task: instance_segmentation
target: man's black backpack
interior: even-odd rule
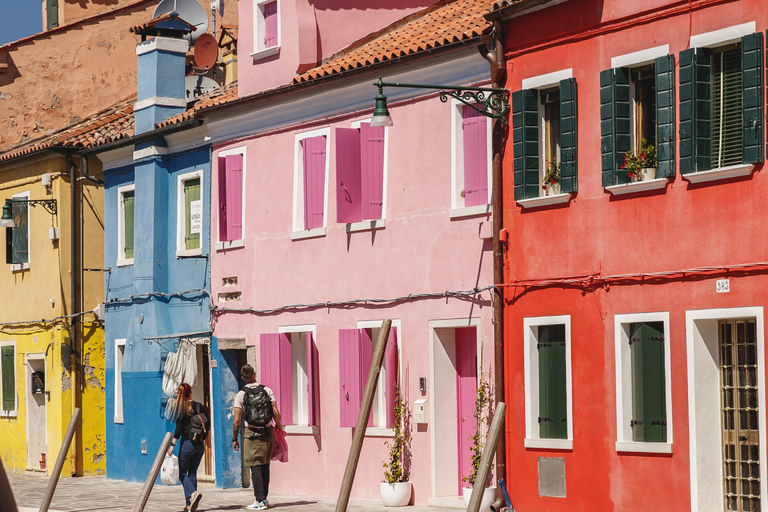
[[[247,386],[243,388],[244,393],[243,406],[245,420],[250,427],[266,427],[272,420],[273,414],[272,402],[263,384],[253,388]]]
[[[193,402],[193,415],[191,416],[187,432],[187,439],[188,439],[194,442],[199,442],[205,440],[209,434],[208,427],[209,420],[207,416],[207,411],[203,405],[197,402]]]

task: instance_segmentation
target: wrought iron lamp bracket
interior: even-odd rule
[[[12,203],[25,203],[33,207],[39,205],[43,207],[46,211],[52,215],[57,215],[57,202],[55,199],[33,200],[29,200],[11,199]]]

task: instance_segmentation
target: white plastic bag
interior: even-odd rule
[[[161,483],[165,485],[175,485],[178,483],[179,475],[179,467],[178,458],[172,454],[166,456],[166,457],[161,468]]]

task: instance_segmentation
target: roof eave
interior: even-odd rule
[[[489,21],[500,20],[504,21],[546,8],[568,1],[569,0],[523,0],[519,2],[484,14],[484,18]]]

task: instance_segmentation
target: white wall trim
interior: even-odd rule
[[[330,171],[330,163],[331,127],[329,127],[304,132],[295,134],[294,163],[294,187],[293,210],[293,220],[292,239],[299,239],[298,233],[315,231],[320,228],[305,231],[304,212],[303,158],[302,145],[302,141],[307,138],[319,136],[324,136],[326,139],[326,153],[324,187],[323,231],[328,224],[328,187]],[[296,238],[293,234],[297,234]]]
[[[114,376],[113,380],[114,386],[114,418],[112,422],[122,424],[123,422],[123,403],[124,405],[122,390],[122,367],[124,360],[124,352],[123,357],[119,359],[121,371],[119,381],[117,372],[118,366],[118,361],[119,347],[123,347],[123,351],[126,344],[126,339],[115,339],[114,344],[114,365],[113,370]],[[120,396],[118,398],[118,385],[119,387]]]
[[[568,79],[573,77],[573,72],[572,68],[570,68],[528,78],[522,80],[522,89],[538,89],[547,87],[558,86],[561,80]]]
[[[316,324],[299,324],[301,325],[296,325],[282,326],[278,327],[278,333],[293,333],[312,332],[314,338],[316,339]]]
[[[133,151],[133,158],[135,162],[144,158],[156,156],[164,156],[169,154],[169,150],[167,147],[157,146],[151,146],[138,150]]]
[[[735,177],[747,176],[751,174],[754,168],[754,164],[738,164],[730,166],[704,171],[682,174],[682,177],[692,183],[697,183],[721,180],[723,180]]]
[[[671,443],[649,443],[628,441],[628,442],[617,442],[615,444],[615,450],[620,453],[640,453],[671,454],[673,451]]]
[[[186,54],[189,50],[189,43],[186,39],[182,39],[159,36],[157,36],[146,41],[138,43],[136,47],[136,52],[137,56],[142,55],[157,50],[173,53],[177,53]]]
[[[699,47],[705,48],[708,47],[714,47],[732,43],[739,42],[742,36],[756,32],[756,24],[754,20],[746,23],[696,35],[690,37],[690,48]]]
[[[134,112],[154,106],[169,107],[175,107],[186,108],[187,104],[187,100],[183,98],[176,98],[155,96],[153,97],[138,101],[134,103]]]
[[[215,245],[215,249],[218,251],[237,248],[245,247],[245,239],[240,239],[236,240],[224,242],[217,242]]]
[[[638,66],[652,63],[655,59],[669,54],[669,44],[658,46],[614,57],[611,60],[611,68],[616,68]]]

